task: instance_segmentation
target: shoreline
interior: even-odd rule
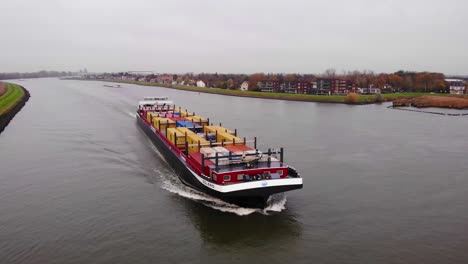
[[[0,135],[5,129],[17,113],[24,107],[26,103],[29,99],[31,97],[29,91],[22,86],[18,85],[23,91],[24,94],[21,98],[14,106],[4,113],[0,115]]]
[[[376,103],[374,99],[370,100],[375,96],[366,96],[360,101],[356,103],[349,103],[345,102],[345,96],[306,95],[282,93],[276,93],[258,92],[248,91],[232,90],[216,88],[208,88],[191,86],[187,86],[167,84],[163,84],[146,82],[110,80],[97,80],[75,79],[71,80],[99,81],[117,83],[132,84],[144,86],[151,86],[186,91],[221,95],[252,98],[276,100],[298,101],[303,102],[331,103],[336,104],[363,105]]]
[[[144,82],[120,80],[112,80],[106,79],[98,80],[90,79],[74,78],[69,80],[99,81],[115,83],[132,84],[144,86],[150,86],[173,89],[194,92],[231,96],[252,98],[276,100],[325,103],[355,105],[360,105],[379,104],[385,102],[391,102],[398,99],[407,98],[409,99],[426,95],[427,96],[434,96],[436,94],[420,93],[404,93],[382,94],[382,102],[377,102],[375,94],[369,95],[358,95],[358,102],[346,102],[347,96],[337,95],[318,95],[300,94],[278,93],[248,91],[232,90],[226,89],[201,87],[154,83],[150,82]],[[448,94],[437,94],[438,96],[445,96]]]
[[[445,113],[441,112],[429,111],[417,109],[410,109],[406,107],[393,106],[391,105],[387,107],[389,109],[406,111],[422,113],[439,115],[446,116],[468,116],[468,112],[462,113]]]

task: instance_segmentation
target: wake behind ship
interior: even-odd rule
[[[183,183],[193,188],[230,203],[245,207],[264,208],[270,195],[302,188],[302,179],[295,169],[283,163],[284,153],[283,148],[258,151],[256,138],[249,140],[238,137],[237,130],[232,131],[224,127],[211,124],[209,118],[202,117],[176,106],[166,97],[146,97],[139,104],[137,115],[137,122],[175,171]],[[248,146],[251,142],[254,146]]]

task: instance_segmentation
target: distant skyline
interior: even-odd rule
[[[390,0],[372,1],[368,0],[268,1],[239,0],[235,1],[210,0],[204,1],[176,0],[169,1],[137,0],[64,1],[56,0],[17,0],[0,2],[0,20],[2,39],[0,43],[0,72],[30,72],[42,70],[75,71],[86,68],[91,72],[148,71],[177,73],[194,72],[247,73],[261,72],[288,73],[321,73],[332,67],[338,71],[371,70],[377,73],[404,70],[442,72],[449,75],[468,75],[468,35],[464,27],[468,24],[468,1],[454,0],[439,1],[435,0]]]

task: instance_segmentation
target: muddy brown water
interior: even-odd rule
[[[468,142],[467,138],[468,120],[464,117],[450,117],[387,109],[385,105],[354,106],[231,97],[125,84],[120,88],[104,87],[102,82],[62,81],[55,79],[34,79],[21,84],[31,92],[31,99],[0,136],[0,263],[466,263],[468,259]],[[260,147],[285,146],[285,160],[300,171],[304,179],[304,189],[273,198],[267,212],[231,206],[184,187],[135,123],[134,113],[136,103],[142,96],[167,95],[177,103],[230,128],[238,128],[240,136],[259,136]]]

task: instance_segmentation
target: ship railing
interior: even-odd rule
[[[284,148],[280,147],[279,151],[270,148],[266,151],[261,152],[256,149],[254,153],[234,154],[231,152],[227,155],[220,156],[217,151],[213,157],[206,157],[205,154],[201,154],[201,163],[202,171],[205,166],[205,161],[210,160],[214,160],[215,168],[216,171],[219,171],[219,160],[227,157],[229,164],[238,164],[243,163],[251,165],[252,162],[257,162],[261,159],[263,155],[267,155],[267,163],[269,167],[272,162],[271,158],[272,158],[275,154],[276,158],[279,153],[279,159],[280,165],[283,165],[284,152]],[[259,158],[251,160],[244,160],[245,158],[250,156],[259,157]],[[232,162],[234,163],[229,163]]]
[[[201,143],[200,144],[196,143],[191,144],[187,144],[187,146],[192,147],[200,146],[201,147],[205,147],[222,146],[229,146],[233,145],[234,146],[238,143],[243,143],[244,145],[247,143],[256,143],[256,140],[244,140],[240,142],[236,141],[224,141],[226,140],[219,142]]]

